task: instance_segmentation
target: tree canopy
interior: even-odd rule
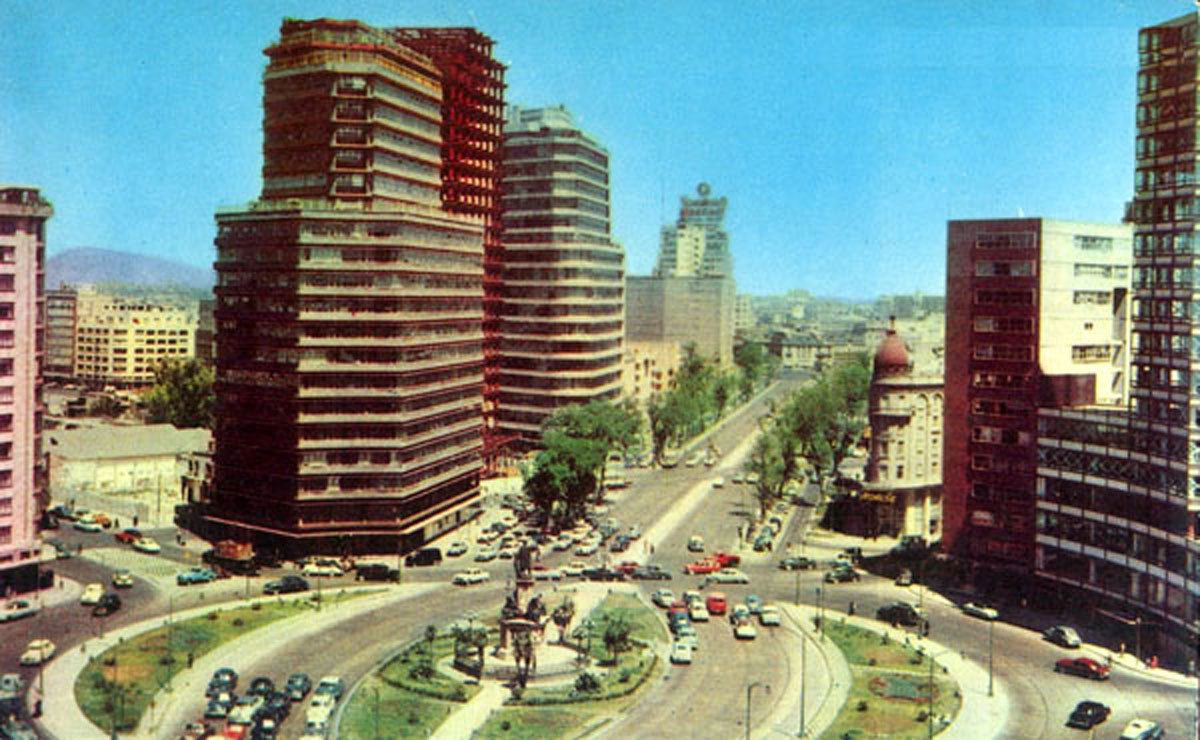
[[[196,359],[169,359],[164,361],[155,369],[155,385],[145,396],[148,420],[152,423],[169,423],[180,428],[213,427],[214,395],[213,388],[214,372]]]

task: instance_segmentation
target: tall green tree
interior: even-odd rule
[[[582,516],[588,498],[594,494],[598,486],[597,472],[603,464],[605,457],[605,447],[600,440],[574,437],[559,431],[552,431],[543,435],[543,449],[535,456],[532,468],[524,484],[525,493],[548,517],[553,516],[566,523],[570,523]]]
[[[144,397],[148,419],[152,423],[169,423],[180,428],[213,427],[214,393],[213,389],[214,371],[195,359],[169,359],[162,362],[155,370],[155,385]]]
[[[602,640],[615,665],[619,663],[620,654],[629,650],[632,646],[631,637],[633,625],[622,613],[610,613],[605,617],[602,627]]]

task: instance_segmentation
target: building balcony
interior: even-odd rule
[[[327,373],[332,372],[355,373],[382,373],[409,372],[420,370],[433,370],[446,366],[459,365],[469,360],[464,355],[435,360],[403,362],[358,363],[350,362],[339,363],[325,360],[311,359],[300,360],[296,367],[296,372],[320,372]],[[470,361],[477,361],[482,364],[482,351],[476,360],[472,357]]]
[[[408,311],[386,312],[358,311],[326,311],[302,310],[297,313],[294,320],[301,321],[328,321],[352,323],[369,321],[393,323],[404,323],[418,321],[479,321],[482,317],[482,309],[471,312],[434,312]]]
[[[403,450],[443,438],[450,437],[469,430],[482,428],[480,418],[473,417],[446,425],[441,425],[433,429],[407,435],[400,438],[368,438],[353,436],[316,439],[299,439],[296,448],[302,451],[377,449]],[[347,428],[347,432],[355,430]]]
[[[440,344],[476,341],[482,341],[484,337],[483,332],[470,332],[439,335],[425,335],[405,338],[397,337],[300,337],[295,346],[299,347],[362,348],[368,347],[391,348],[401,348],[423,346],[436,346]]]
[[[372,498],[388,497],[393,498],[405,498],[423,492],[460,477],[477,473],[482,467],[481,459],[475,459],[437,474],[423,478],[418,482],[403,487],[375,488],[362,490],[346,491],[335,488],[329,488],[322,491],[302,491],[297,494],[297,501],[327,501],[341,499]],[[482,441],[476,447],[482,452]],[[325,527],[327,523],[319,523],[318,526]]]
[[[391,425],[407,423],[481,406],[481,398],[467,398],[450,403],[432,406],[417,410],[402,412],[380,413],[299,413],[296,420],[300,424],[380,424]]]

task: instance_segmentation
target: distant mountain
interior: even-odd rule
[[[201,268],[172,260],[128,252],[88,247],[70,249],[47,257],[45,285],[49,289],[56,289],[62,284],[121,284],[135,286],[176,287],[210,292],[215,282],[215,273],[210,269]]]

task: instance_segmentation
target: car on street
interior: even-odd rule
[[[653,593],[651,599],[654,604],[661,608],[667,608],[675,599],[672,589],[660,588]]]
[[[229,711],[229,706],[212,698],[207,704],[203,715],[205,719],[223,720],[228,717]]]
[[[745,597],[745,603],[751,615],[758,615],[761,611],[763,607],[763,600],[758,596],[754,594],[750,594]]]
[[[688,551],[693,552],[704,552],[704,539],[698,535],[692,535],[689,539],[687,546]]]
[[[111,578],[112,584],[115,588],[129,588],[133,586],[133,577],[130,571],[125,568],[115,570]]]
[[[563,573],[561,569],[557,568],[542,568],[533,571],[533,576],[536,581],[560,581],[563,577]]]
[[[497,553],[495,549],[489,548],[480,550],[473,559],[477,562],[488,562],[496,559]]]
[[[855,581],[859,581],[861,577],[857,570],[851,567],[838,567],[825,573],[823,580],[827,583],[842,583]]]
[[[635,568],[630,574],[633,579],[638,580],[672,580],[672,575],[657,565],[647,565],[641,567]]]
[[[601,567],[593,567],[585,569],[581,574],[586,580],[599,581],[625,581],[625,574],[620,570]]]
[[[489,574],[485,571],[479,568],[471,568],[459,572],[454,575],[452,581],[453,584],[462,586],[483,583],[489,580]]]
[[[1050,642],[1066,648],[1077,648],[1081,646],[1082,642],[1076,630],[1071,627],[1063,625],[1056,625],[1048,629],[1043,632],[1043,638]]]
[[[754,640],[757,636],[757,630],[748,619],[740,622],[734,627],[734,637],[740,640]]]
[[[713,488],[721,488],[725,486],[725,481],[723,477],[719,476],[713,480],[712,484]]]
[[[735,568],[724,568],[716,572],[708,574],[705,580],[709,583],[718,583],[749,584],[749,576],[740,570]]]
[[[724,593],[718,592],[713,592],[708,594],[705,600],[705,606],[710,615],[719,616],[725,614],[728,608],[728,602]]]
[[[799,556],[789,556],[782,559],[778,565],[779,569],[784,570],[804,570],[816,568],[817,562],[807,557]]]
[[[561,568],[563,576],[572,577],[581,576],[584,569],[588,568],[587,564],[582,561],[572,561]]]
[[[108,592],[103,594],[97,604],[92,609],[92,616],[99,617],[107,616],[119,610],[121,606],[121,601],[119,596],[114,592]]]
[[[686,564],[683,568],[684,573],[690,575],[699,575],[710,574],[719,571],[722,567],[720,563],[714,559],[708,558],[703,559]]]
[[[460,556],[466,554],[468,550],[468,544],[462,541],[455,541],[450,544],[446,552],[447,556],[452,557]]]
[[[132,528],[127,528],[113,534],[116,540],[124,544],[131,544],[139,539],[141,539],[143,535],[138,529]]]
[[[307,591],[310,587],[308,581],[299,576],[293,575],[285,575],[280,578],[267,582],[263,588],[263,593],[267,595],[294,593]]]
[[[1111,708],[1097,701],[1084,700],[1078,703],[1067,720],[1066,726],[1083,729],[1091,729],[1096,725],[1105,721],[1111,713]]]
[[[276,690],[272,679],[266,676],[258,676],[253,679],[246,691],[246,695],[257,695],[266,698]]]
[[[993,607],[975,602],[965,602],[961,608],[963,613],[968,615],[987,620],[996,620],[998,617],[998,611]]]
[[[86,606],[93,606],[97,604],[105,591],[103,583],[88,583],[80,597],[80,604]]]
[[[78,519],[72,524],[73,528],[79,531],[91,533],[101,532],[103,528],[101,524],[93,519]]]
[[[1120,735],[1119,740],[1161,740],[1164,736],[1164,730],[1160,724],[1151,720],[1138,718],[1130,721],[1125,727]]]
[[[39,638],[30,641],[21,655],[19,661],[21,666],[33,666],[40,665],[50,660],[54,655],[56,651],[56,647],[54,643],[48,639],[43,638]]]
[[[894,582],[898,586],[911,586],[913,582],[913,575],[910,569],[905,568],[898,574]]]
[[[764,605],[759,615],[760,623],[764,626],[781,626],[781,614],[777,606],[770,605]]]
[[[920,624],[923,620],[923,616],[920,610],[914,605],[904,602],[894,602],[880,607],[876,615],[879,620],[890,624],[912,626]]]
[[[132,548],[137,551],[149,554],[156,554],[161,552],[161,545],[152,538],[144,537],[137,540],[132,543]]]
[[[688,625],[686,628],[681,628],[682,631],[675,634],[674,641],[688,645],[692,649],[693,654],[699,651],[700,647],[699,637],[693,626]]]
[[[670,662],[674,664],[688,664],[692,663],[693,657],[693,650],[691,646],[682,642],[677,641],[673,643],[670,654]]]
[[[1107,680],[1110,676],[1110,668],[1093,659],[1085,657],[1078,658],[1064,658],[1057,661],[1054,666],[1054,671],[1096,680]]]
[[[312,577],[339,577],[345,574],[341,567],[333,563],[323,562],[310,562],[304,566],[301,572],[302,575]]]
[[[598,551],[598,545],[591,541],[585,541],[578,546],[575,551],[575,554],[581,556],[588,556],[594,554]]]
[[[327,695],[332,697],[335,702],[341,699],[345,689],[344,681],[339,677],[335,676],[326,676],[321,678],[316,687],[314,694],[318,696],[322,696]]]
[[[33,616],[39,612],[40,608],[34,603],[25,599],[15,599],[4,604],[0,609],[0,622],[7,622]]]
[[[176,580],[177,584],[182,586],[206,583],[216,580],[218,576],[216,572],[209,568],[196,566],[177,574]]]
[[[729,610],[729,622],[734,625],[735,625],[742,621],[748,621],[751,615],[745,604],[736,604]]]
[[[689,608],[689,617],[694,622],[705,621],[709,621],[710,617],[708,611],[704,605],[698,603],[694,603]]]
[[[291,701],[296,702],[302,701],[312,688],[312,682],[308,675],[304,673],[297,673],[289,675],[285,685],[285,691]]]
[[[741,555],[719,551],[715,551],[709,558],[716,561],[722,568],[733,567],[740,565]]]

